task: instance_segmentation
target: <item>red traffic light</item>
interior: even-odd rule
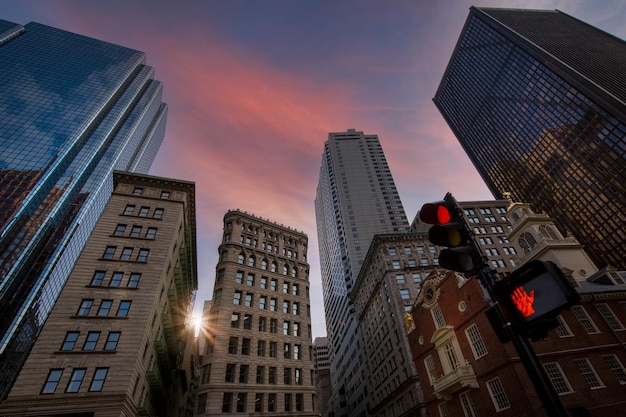
[[[548,317],[555,317],[564,309],[578,302],[579,296],[560,269],[554,263],[535,260],[528,263],[512,273],[509,279],[498,284],[497,289],[504,303],[508,304],[509,308],[517,318],[517,322],[531,324]]]
[[[419,216],[422,221],[428,224],[441,225],[449,223],[452,219],[453,215],[453,209],[449,207],[447,201],[442,201],[438,202],[432,203],[427,203],[422,206]]]

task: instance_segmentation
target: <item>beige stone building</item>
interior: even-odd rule
[[[193,326],[187,325],[197,284],[195,214],[195,185],[189,182],[121,172],[114,172],[114,191],[85,248],[81,254],[42,331],[7,399],[0,407],[0,415],[23,416],[79,416],[83,417],[182,416],[193,408],[193,367],[198,357],[193,339]]]
[[[251,415],[270,415],[309,416],[316,415],[311,333],[311,315],[309,297],[309,266],[307,262],[308,237],[303,233],[238,210],[232,210],[224,215],[224,232],[220,247],[212,302],[208,320],[202,328],[205,348],[202,360],[202,373],[195,410],[196,416]]]

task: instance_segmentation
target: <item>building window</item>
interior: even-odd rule
[[[95,350],[98,340],[99,340],[100,332],[88,332],[88,334],[83,346],[83,350]]]
[[[304,411],[303,398],[303,394],[299,393],[297,393],[296,396],[296,411]]]
[[[137,287],[141,277],[141,274],[139,273],[131,273],[130,276],[127,286],[131,288],[136,288]]]
[[[246,314],[244,316],[243,324],[243,328],[249,330],[251,330],[252,315]]]
[[[239,383],[246,383],[248,382],[249,366],[250,365],[245,365],[241,364],[240,367]]]
[[[295,381],[294,381],[296,385],[302,385],[303,383],[303,376],[302,369],[300,368],[295,368]]]
[[[277,319],[270,319],[270,333],[277,333]]]
[[[624,330],[624,327],[607,304],[605,303],[601,303],[599,304],[595,304],[596,308],[601,315],[609,326],[613,331],[619,331]]]
[[[410,299],[410,294],[408,289],[401,289],[400,291],[400,295],[403,300],[407,300]]]
[[[437,374],[433,357],[430,355],[424,359],[425,368],[426,368],[430,383],[432,385],[438,378]]]
[[[259,319],[259,323],[258,330],[261,332],[265,332],[266,330],[266,325],[267,321],[266,317],[260,317]]]
[[[294,346],[293,353],[293,358],[297,360],[301,359],[300,355],[301,347],[299,344],[295,344]]]
[[[268,393],[268,412],[275,412],[276,410],[276,395],[278,395],[274,393],[270,393],[269,395]]]
[[[243,271],[237,271],[236,274],[235,278],[235,282],[238,284],[242,284],[243,282],[243,278],[244,274]]]
[[[291,385],[291,368],[287,367],[284,368],[283,377],[283,383],[286,385]]]
[[[248,260],[248,266],[250,267],[254,267],[255,265],[255,258],[254,256],[250,256]]]
[[[156,235],[158,229],[155,227],[148,227],[145,237],[147,239],[155,239]]]
[[[228,353],[231,354],[237,354],[238,346],[238,338],[236,337],[230,337],[229,340]]]
[[[121,283],[123,277],[123,273],[121,272],[114,272],[109,283],[109,286],[114,287],[119,287]]]
[[[295,302],[293,302],[292,307],[292,314],[295,315],[299,315],[299,303]]]
[[[79,308],[76,314],[78,316],[88,316],[92,305],[94,300],[92,299],[83,299]]]
[[[460,399],[463,410],[466,417],[478,417],[479,415],[477,410],[476,405],[471,395],[471,391],[467,391],[459,395],[459,399]]]
[[[262,393],[256,393],[255,396],[255,412],[257,412],[259,413],[263,411],[263,406],[264,394]]]
[[[460,365],[460,364],[458,360],[457,354],[452,341],[450,341],[442,346],[449,364],[451,370],[457,369]]]
[[[113,300],[102,300],[99,307],[97,314],[97,316],[108,316],[109,313],[112,305]]]
[[[148,254],[149,256],[149,249],[140,249],[137,257],[137,261],[140,262],[147,262]]]
[[[283,324],[283,334],[287,336],[290,334],[290,322],[288,321],[284,321]]]
[[[139,213],[139,217],[147,217],[149,211],[149,207],[143,206],[140,209]]]
[[[254,274],[250,273],[247,276],[247,282],[246,282],[248,286],[254,286],[255,277]]]
[[[109,332],[104,348],[104,350],[110,351],[112,350],[116,350],[118,342],[120,338],[121,334],[121,332]]]
[[[103,255],[102,258],[108,260],[113,259],[115,253],[117,248],[115,247],[117,246],[107,246]]]
[[[263,310],[267,309],[266,308],[266,305],[267,297],[263,296],[260,296],[259,299],[259,308]]]
[[[57,387],[63,373],[63,369],[51,369],[46,380],[43,387],[42,386],[41,394],[50,394],[54,393]]]
[[[164,209],[160,208],[156,208],[153,215],[153,218],[158,219],[163,219]]]
[[[440,417],[450,417],[450,413],[448,407],[448,402],[446,401],[443,402],[438,404],[438,409]]]
[[[406,277],[402,274],[398,274],[397,276],[396,274],[396,280],[397,284],[404,284],[406,283],[405,278]]]
[[[67,332],[65,338],[61,347],[60,350],[65,351],[69,351],[73,350],[76,342],[80,333],[81,332],[74,331],[70,331],[72,332]]]
[[[225,378],[225,382],[230,383],[234,383],[235,373],[236,364],[227,364],[226,369]]]
[[[621,362],[618,357],[614,354],[604,355],[603,357],[607,365],[613,374],[620,384],[626,384],[626,370]]]
[[[119,317],[127,317],[132,303],[132,301],[128,300],[124,300],[120,302],[116,316]]]
[[[600,388],[604,387],[604,385],[597,374],[595,370],[590,362],[587,358],[574,359],[574,361],[578,370],[583,378],[587,384],[591,389]]]
[[[439,304],[437,304],[432,307],[431,312],[436,328],[440,328],[445,326],[446,325],[441,308]]]
[[[271,279],[270,284],[270,289],[273,291],[277,291],[277,280],[275,279]]]
[[[126,205],[125,209],[123,213],[123,215],[128,216],[132,216],[134,212],[135,206],[136,205]]]
[[[488,354],[487,349],[484,343],[477,326],[473,323],[465,332],[467,337],[470,342],[470,345],[474,355],[475,359],[477,359]]]
[[[104,278],[105,276],[105,271],[95,271],[95,272],[90,285],[95,286],[101,286]]]
[[[75,393],[79,391],[83,379],[87,369],[79,368],[75,368],[72,373],[66,389],[66,393]]]
[[[250,355],[250,348],[251,340],[248,338],[243,338],[242,341],[242,345],[241,354],[244,355]]]
[[[231,318],[231,328],[239,328],[240,322],[240,314],[238,313],[232,313]]]
[[[142,228],[142,226],[133,226],[131,230],[130,237],[133,238],[139,238]]]
[[[108,371],[109,368],[96,368],[92,380],[89,390],[91,392],[98,392],[102,391],[103,386],[105,382]]]
[[[560,366],[556,361],[552,363],[547,363],[543,364],[545,370],[553,386],[558,394],[565,394],[573,392],[573,391]]]
[[[236,305],[241,305],[242,292],[240,291],[235,291],[233,295],[233,304]]]
[[[269,344],[269,357],[274,358],[278,357],[277,356],[277,342],[273,341],[270,341]]]
[[[597,327],[590,317],[582,305],[576,305],[571,307],[571,311],[577,319],[585,331],[590,334],[600,333]]]
[[[120,257],[120,260],[126,261],[130,260],[133,250],[133,248],[131,247],[124,247],[122,253]]]
[[[232,404],[233,394],[231,393],[226,392],[223,395],[222,413],[230,413],[232,410]]]
[[[283,301],[283,313],[289,314],[290,305],[289,301]]]
[[[268,383],[271,384],[275,384],[277,383],[276,379],[277,372],[277,368],[275,367],[269,367],[268,379]]]
[[[293,326],[293,336],[299,337],[300,335],[301,337],[300,330],[300,323],[296,322],[294,322],[292,328]]]
[[[143,188],[139,187],[135,187],[133,191],[132,195],[138,196],[142,195],[143,192]]]
[[[126,225],[124,224],[118,224],[114,232],[114,236],[123,236],[126,228]]]
[[[287,359],[291,359],[291,345],[288,343],[284,343],[284,358]]]
[[[162,191],[160,197],[162,199],[169,199],[170,197],[170,192],[168,191]]]
[[[242,413],[246,411],[247,394],[245,393],[238,393],[237,396],[236,412]]]
[[[197,410],[196,414],[200,415],[205,414],[207,398],[207,394],[203,393],[198,396]]]
[[[210,380],[211,368],[211,364],[206,364],[208,365],[204,365],[202,371],[202,376],[201,383],[204,384],[208,383]]]
[[[559,325],[555,328],[556,334],[561,338],[574,336],[570,329],[566,322],[561,315],[558,315],[557,318]]]
[[[270,311],[277,311],[277,299],[275,298],[271,298],[270,301]]]
[[[486,382],[492,401],[497,412],[510,408],[511,406],[504,390],[504,388],[499,378],[497,377],[493,379]]]
[[[259,340],[257,346],[257,356],[264,357],[265,355],[266,343],[267,342]]]
[[[245,300],[245,306],[248,307],[252,307],[253,305],[253,294],[251,293],[246,293]]]
[[[400,261],[395,260],[393,261],[392,262],[392,266],[394,270],[398,270],[402,268],[401,267]]]

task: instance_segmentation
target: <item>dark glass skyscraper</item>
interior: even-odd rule
[[[546,211],[563,232],[572,233],[584,246],[599,268],[609,264],[626,270],[626,85],[626,42],[559,11],[494,9],[471,7],[467,21],[434,99],[436,105],[494,195],[500,199],[504,192],[511,192],[514,200],[530,202],[535,210]]]
[[[24,26],[0,20],[0,382],[0,399],[4,398],[24,361],[107,201],[113,188],[113,170],[147,173],[164,137],[167,108],[161,101],[162,83],[153,80],[153,69],[145,64],[145,53],[35,23]]]

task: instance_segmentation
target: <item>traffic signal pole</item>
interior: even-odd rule
[[[459,272],[463,272],[469,276],[476,274],[481,284],[487,291],[493,303],[490,313],[495,315],[495,320],[491,315],[490,320],[501,341],[510,340],[513,344],[528,375],[549,417],[569,417],[561,402],[558,395],[536,355],[530,343],[528,329],[506,318],[500,304],[501,299],[496,294],[496,278],[495,271],[487,266],[485,256],[481,247],[476,240],[472,229],[463,215],[463,211],[451,193],[447,193],[442,201],[424,204],[420,212],[420,219],[425,223],[434,225],[429,230],[429,240],[434,244],[447,247],[440,252],[439,263],[441,267]],[[535,292],[531,290],[531,294],[527,294],[517,287],[516,300],[526,307],[532,308]],[[532,312],[524,310],[530,317]]]
[[[515,348],[526,371],[549,417],[568,417],[568,414],[561,402],[558,395],[533,349],[528,338],[516,331],[512,324],[506,320],[497,302],[495,308],[500,319],[503,329]],[[480,283],[487,291],[492,301],[496,300],[493,288],[495,281],[495,275],[493,270],[487,266],[483,266],[478,273]]]

